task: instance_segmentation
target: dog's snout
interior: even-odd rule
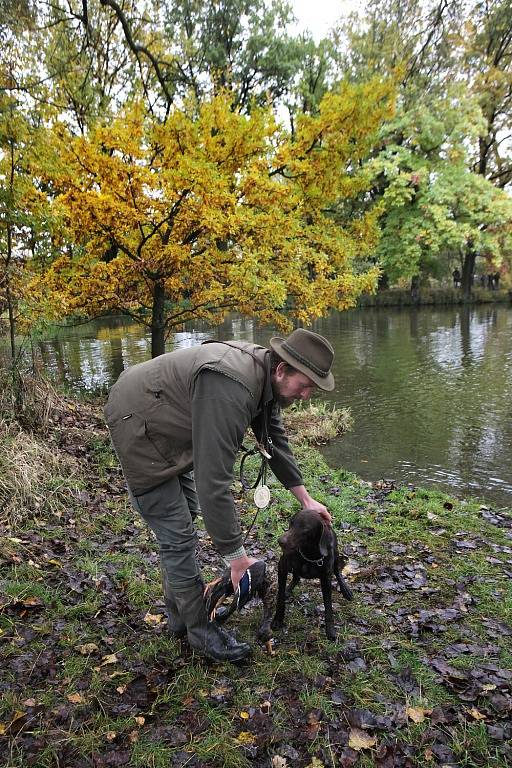
[[[288,538],[289,538],[287,533],[285,533],[278,538],[278,543],[282,549],[286,549],[288,544]]]

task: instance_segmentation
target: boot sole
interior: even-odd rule
[[[247,651],[242,651],[238,654],[230,657],[216,657],[216,656],[206,652],[203,650],[195,649],[199,653],[200,653],[206,658],[212,661],[219,663],[229,663],[238,664],[243,662],[249,659],[252,654],[252,650],[250,649]]]

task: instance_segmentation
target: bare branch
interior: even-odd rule
[[[172,104],[173,98],[169,90],[159,62],[147,47],[135,42],[132,35],[128,21],[123,11],[118,3],[114,0],[100,0],[100,5],[110,7],[115,13],[122,26],[127,44],[134,54],[140,66],[140,54],[143,54],[150,62],[161,86],[168,104]]]

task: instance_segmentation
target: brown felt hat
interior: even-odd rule
[[[334,378],[330,370],[334,356],[334,350],[330,343],[322,336],[306,329],[299,328],[295,330],[285,339],[278,337],[271,337],[270,342],[271,348],[287,363],[310,378],[320,389],[327,391],[333,391],[335,384]]]

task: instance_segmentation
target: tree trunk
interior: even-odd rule
[[[411,298],[413,303],[418,303],[419,301],[420,279],[420,275],[416,275],[411,278],[411,283],[410,288]]]
[[[12,364],[14,366],[16,356],[15,337],[15,325],[14,310],[12,302],[12,298],[10,288],[10,275],[9,271],[12,258],[12,232],[10,222],[7,225],[7,251],[5,277],[6,287],[6,298],[8,311],[10,344]]]
[[[388,275],[383,272],[381,272],[378,279],[377,291],[381,291],[389,289],[389,279]]]
[[[11,356],[11,362],[13,367],[15,366],[16,358],[15,331],[15,324],[14,309],[12,303],[12,301],[9,284],[7,284],[6,297],[7,307],[8,311],[9,329],[10,346]]]
[[[12,257],[12,235],[11,224],[7,225],[7,249],[6,272],[5,276],[6,284],[6,296],[9,324],[9,332],[11,360],[12,391],[14,399],[14,412],[17,419],[20,420],[23,409],[23,401],[22,384],[16,358],[16,345],[15,336],[16,328],[15,309],[13,299],[11,292],[9,268]]]
[[[474,247],[469,246],[466,252],[464,259],[462,270],[461,286],[464,299],[469,300],[471,296],[474,271],[476,259],[476,253],[473,248]]]
[[[153,358],[165,353],[165,289],[162,281],[155,281],[154,285],[151,330],[151,353]]]

